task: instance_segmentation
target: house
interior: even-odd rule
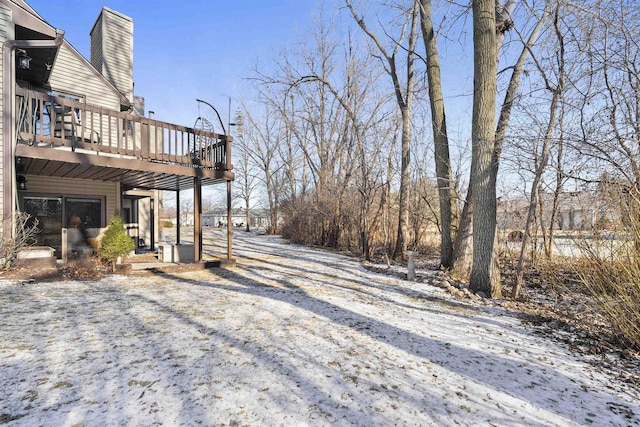
[[[612,220],[613,216],[607,204],[607,200],[603,195],[586,191],[579,191],[575,192],[561,192],[557,197],[557,207],[554,216],[554,229],[559,230],[575,231],[580,230],[593,230]],[[524,230],[530,200],[523,197],[503,200],[499,200],[497,217],[498,228],[506,230]],[[542,193],[542,213],[545,223],[545,227],[549,227],[549,222],[552,217],[555,195],[551,193]],[[536,215],[540,215],[539,205],[536,209]]]
[[[116,211],[120,211],[131,237],[153,249],[159,238],[159,221],[156,209],[160,204],[161,191],[194,190],[194,260],[201,260],[202,248],[202,186],[226,183],[228,193],[233,179],[230,137],[144,117],[144,99],[134,95],[133,72],[133,19],[104,6],[91,30],[91,58],[86,60],[64,37],[64,31],[53,27],[23,0],[0,0],[0,41],[2,48],[0,63],[0,129],[2,157],[0,164],[0,204],[3,239],[15,234],[13,219],[18,211],[27,212],[39,221],[38,245],[53,247],[59,259],[87,247]],[[232,257],[229,241],[227,257]]]
[[[217,209],[203,213],[203,225],[206,227],[218,227],[223,225],[226,226],[228,222],[228,212],[225,210]],[[270,218],[269,211],[265,209],[251,209],[249,212],[250,222],[250,226],[252,229],[259,228],[268,228],[270,225]],[[231,222],[232,226],[245,227],[247,220],[247,214],[246,209],[240,208],[235,208],[231,210]]]

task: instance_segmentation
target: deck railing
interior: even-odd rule
[[[195,168],[207,168],[223,170],[231,170],[231,138],[208,131],[181,126],[123,112],[108,109],[32,90],[27,90],[18,86],[16,90],[18,143],[56,148],[65,147],[74,151],[78,149],[142,160],[187,166]]]

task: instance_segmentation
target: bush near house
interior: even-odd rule
[[[4,271],[9,270],[21,249],[31,246],[36,245],[36,236],[39,232],[37,219],[26,213],[22,212],[17,212],[14,218],[14,224],[16,232],[14,237],[8,236],[1,236],[0,243],[0,270]]]
[[[111,263],[114,272],[115,272],[117,259],[129,253],[135,249],[135,242],[127,235],[124,227],[124,223],[120,215],[119,211],[115,211],[105,232],[102,238],[98,252],[99,257],[107,262]]]

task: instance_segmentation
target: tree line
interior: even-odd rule
[[[255,69],[250,79],[258,94],[238,112],[235,147],[236,194],[248,210],[259,197],[271,211],[271,232],[281,233],[300,242],[349,250],[368,258],[379,256],[400,260],[408,249],[421,247],[427,237],[436,234],[441,267],[469,281],[471,290],[493,297],[502,296],[497,223],[498,198],[518,194],[528,201],[522,223],[522,242],[517,271],[522,271],[530,241],[542,235],[545,255],[551,258],[560,194],[569,191],[593,191],[610,202],[608,216],[638,238],[639,153],[640,147],[640,8],[634,0],[473,0],[470,4],[441,0],[404,0],[372,2],[344,0],[336,10],[321,11],[310,36],[289,46],[263,67]],[[452,85],[451,70],[464,82],[474,82],[462,93]],[[518,297],[523,277],[519,272],[511,296]],[[550,219],[542,205],[550,200],[552,209]]]

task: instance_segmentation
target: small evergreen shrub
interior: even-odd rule
[[[165,228],[172,228],[174,226],[173,222],[169,221],[165,221],[163,225],[164,225]]]
[[[124,223],[120,215],[119,211],[116,211],[112,217],[102,239],[98,252],[98,254],[101,259],[111,263],[114,272],[115,272],[117,259],[129,253],[135,249],[135,242],[127,235],[124,227]]]

